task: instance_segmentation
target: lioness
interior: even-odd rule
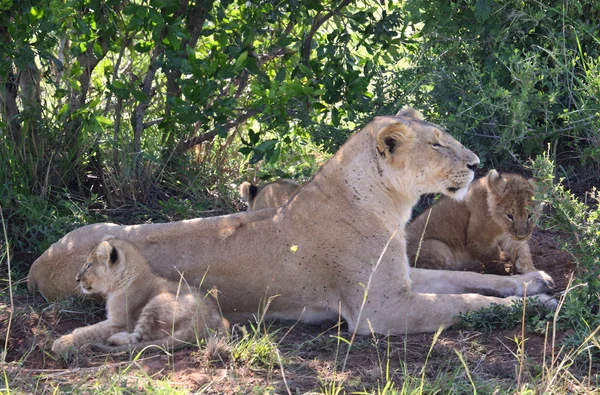
[[[153,273],[145,259],[135,247],[126,241],[112,239],[107,241],[103,241],[93,249],[80,272],[75,276],[83,294],[101,294],[107,302],[107,320],[93,325],[75,329],[72,333],[61,337],[54,342],[52,349],[55,353],[63,353],[93,342],[107,342],[118,347],[101,348],[105,351],[118,351],[131,349],[140,349],[151,345],[168,346],[192,342],[224,332],[228,323],[221,318],[214,298],[201,294],[191,286],[162,278]]]
[[[34,262],[28,278],[30,290],[39,289],[47,298],[56,299],[72,294],[75,287],[74,276],[88,251],[108,234],[129,241],[139,249],[157,274],[176,280],[182,274],[189,283],[198,284],[203,278],[207,287],[217,286],[220,293],[220,305],[227,318],[234,321],[248,320],[271,298],[266,316],[317,323],[326,319],[337,320],[339,313],[347,323],[350,331],[360,333],[398,334],[433,331],[459,322],[458,313],[495,304],[510,305],[517,295],[523,295],[525,284],[529,295],[547,292],[552,284],[549,276],[539,271],[510,277],[441,270],[410,269],[406,255],[405,225],[420,194],[440,192],[455,198],[464,198],[479,161],[478,157],[455,140],[443,128],[415,117],[414,110],[410,109],[393,116],[377,117],[349,139],[306,185],[302,186],[284,206],[209,218],[202,218],[170,223],[121,226],[110,224],[87,225],[71,232],[54,244]],[[490,297],[468,292],[494,294],[503,297]],[[551,297],[540,295],[542,300],[552,303]]]
[[[473,182],[464,200],[460,201],[443,198],[420,215],[407,226],[407,249],[411,265],[421,268],[457,270],[467,270],[482,265],[489,271],[501,271],[504,267],[503,263],[507,257],[514,264],[516,272],[523,273],[535,271],[528,243],[534,227],[534,216],[536,209],[533,199],[535,191],[533,181],[516,174],[501,174],[492,169],[488,175]]]
[[[294,180],[288,179],[278,179],[278,180],[259,186],[259,187],[249,182],[243,182],[240,186],[239,191],[241,196],[248,206],[247,211],[280,206],[287,202],[291,196],[298,188],[300,184]]]

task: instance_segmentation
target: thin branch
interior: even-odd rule
[[[143,120],[147,109],[149,105],[152,94],[152,87],[155,75],[158,69],[161,57],[164,51],[163,46],[160,47],[156,47],[152,54],[149,66],[143,81],[141,89],[145,96],[145,100],[139,101],[134,110],[134,115],[132,120],[134,132],[133,149],[135,154],[141,152],[141,136],[144,129],[144,124]]]
[[[308,64],[310,56],[312,42],[313,38],[317,31],[324,23],[335,15],[339,13],[344,7],[351,3],[351,0],[343,0],[335,9],[329,12],[323,16],[316,18],[313,22],[311,29],[304,39],[302,46],[302,57],[305,64]]]
[[[224,129],[229,130],[243,123],[253,116],[262,112],[262,109],[253,109],[241,115],[233,121],[223,125],[221,129],[215,129],[211,131],[192,138],[186,140],[181,142],[176,148],[174,152],[174,156],[179,156],[189,149],[206,141],[213,140],[218,134],[220,130]]]
[[[162,117],[155,119],[155,120],[143,123],[143,129],[146,129],[157,124],[158,124],[164,120],[164,117]]]

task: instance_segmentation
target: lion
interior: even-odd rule
[[[247,211],[256,210],[280,206],[287,202],[293,193],[297,190],[300,185],[298,182],[290,179],[278,179],[278,180],[265,184],[259,187],[249,182],[244,182],[240,185],[239,192],[243,199],[247,204]]]
[[[360,334],[397,334],[431,332],[460,323],[459,313],[496,304],[510,305],[527,292],[553,307],[556,301],[546,294],[552,287],[552,279],[541,270],[511,277],[478,273],[410,268],[406,253],[405,227],[411,215],[411,210],[422,194],[439,192],[454,198],[464,198],[480,159],[441,127],[421,119],[413,109],[403,109],[395,116],[378,116],[349,138],[321,169],[282,206],[207,218],[201,218],[168,223],[121,226],[113,224],[92,224],[74,230],[55,243],[34,262],[28,276],[29,290],[37,289],[50,300],[73,295],[76,284],[74,276],[88,251],[108,235],[128,241],[138,248],[158,275],[175,280],[183,276],[188,283],[196,284],[204,279],[205,286],[218,288],[220,307],[225,317],[234,323],[251,320],[260,308],[264,317],[318,323],[343,317],[350,331]]]
[[[464,200],[460,201],[443,198],[420,215],[407,226],[407,249],[410,262],[415,267],[431,269],[469,270],[482,265],[487,271],[501,272],[504,268],[504,261],[510,260],[517,273],[526,273],[535,271],[528,243],[535,225],[535,218],[538,208],[533,199],[535,192],[535,185],[533,179],[527,180],[522,175],[506,173],[502,174],[492,169],[486,176],[473,182]]]
[[[133,245],[123,240],[109,239],[102,242],[93,249],[82,268],[75,278],[83,294],[100,294],[107,302],[107,319],[94,325],[75,329],[72,333],[61,337],[53,343],[52,349],[56,354],[66,353],[89,343],[98,342],[106,342],[116,347],[99,347],[104,351],[121,351],[133,349],[142,349],[149,346],[169,347],[189,343],[194,343],[201,339],[209,339],[214,336],[225,332],[229,324],[221,316],[216,302],[212,296],[200,294],[195,287],[162,278],[153,273],[145,258]]]

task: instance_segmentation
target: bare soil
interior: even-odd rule
[[[15,308],[8,338],[8,346],[4,366],[10,387],[40,393],[51,392],[53,387],[85,382],[94,382],[115,372],[121,372],[128,366],[153,378],[168,378],[170,385],[183,387],[188,391],[204,390],[209,393],[242,393],[271,391],[277,393],[303,393],[322,390],[328,383],[343,380],[347,392],[376,388],[385,384],[386,368],[390,380],[400,385],[407,372],[412,376],[443,379],[443,372],[454,373],[462,364],[455,350],[462,354],[471,374],[500,386],[514,386],[520,369],[522,378],[538,375],[544,355],[548,358],[553,352],[550,341],[535,333],[526,333],[524,366],[519,366],[517,340],[521,335],[521,328],[484,333],[461,330],[446,330],[435,342],[432,334],[400,336],[359,336],[354,342],[342,373],[348,345],[337,340],[338,330],[287,322],[275,322],[267,324],[279,351],[279,358],[255,361],[233,360],[230,353],[222,352],[209,355],[204,350],[184,349],[169,355],[163,352],[144,354],[132,364],[130,356],[124,354],[109,356],[86,349],[67,361],[56,357],[49,351],[53,340],[77,327],[102,320],[102,308],[88,301],[85,305],[86,314],[68,304],[48,304],[38,296],[19,294],[15,301]],[[558,292],[564,290],[572,273],[576,271],[573,256],[559,248],[559,238],[566,239],[563,234],[539,231],[533,234],[532,253],[536,267],[547,272],[554,278]],[[6,340],[10,306],[0,304],[0,341]],[[342,325],[340,335],[346,339],[352,337]],[[143,384],[125,383],[128,388],[138,386],[143,394]]]

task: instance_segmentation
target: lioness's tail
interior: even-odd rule
[[[246,181],[241,184],[239,188],[240,195],[241,195],[243,200],[248,204],[248,209],[252,209],[251,208],[259,190],[258,187],[251,183]]]

